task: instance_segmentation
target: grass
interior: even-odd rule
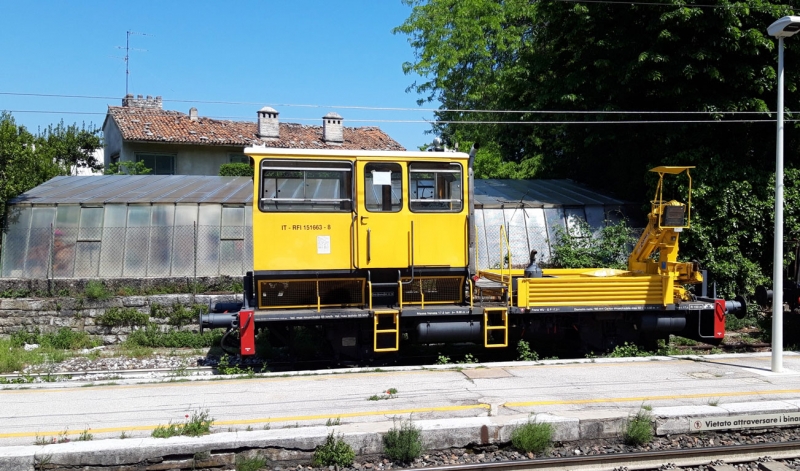
[[[177,330],[173,329],[163,330],[158,324],[148,323],[147,325],[132,332],[124,343],[128,345],[133,346],[156,348],[208,348],[219,344],[223,333],[218,329],[205,331],[201,334],[189,331]]]
[[[552,424],[548,423],[537,422],[529,419],[527,423],[520,426],[514,429],[511,436],[511,441],[514,448],[527,453],[542,453],[549,449],[552,444],[552,439],[554,431]]]
[[[638,446],[650,442],[653,437],[653,432],[650,412],[641,408],[634,416],[629,418],[623,432],[623,440],[626,445]]]
[[[235,467],[236,471],[257,471],[267,466],[267,459],[259,455],[247,457],[241,456],[236,456],[236,462]]]
[[[341,420],[340,417],[336,417],[335,419],[333,418],[328,418],[327,423],[326,421],[326,426],[337,426],[341,424]]]
[[[353,464],[355,457],[355,453],[350,445],[345,442],[341,436],[335,437],[332,431],[328,435],[325,442],[316,448],[312,457],[312,463],[315,467],[330,466],[347,467]]]
[[[415,427],[410,419],[406,421],[401,420],[399,429],[395,424],[383,437],[384,452],[391,460],[408,463],[419,457],[423,449],[421,435],[421,430]]]
[[[70,350],[96,347],[99,342],[91,338],[84,332],[74,332],[67,328],[62,328],[57,331],[43,334],[36,330],[29,332],[20,331],[14,333],[7,339],[0,339],[0,374],[22,371],[25,367],[60,362],[74,355]],[[27,351],[23,348],[25,344],[38,344],[39,348]],[[31,382],[22,380],[14,380],[13,382]]]
[[[197,411],[192,412],[191,417],[187,413],[186,417],[187,421],[181,424],[170,423],[166,425],[160,425],[156,427],[150,435],[155,438],[169,438],[175,436],[190,436],[195,437],[208,434],[210,433],[210,429],[214,419],[209,416],[209,410]]]

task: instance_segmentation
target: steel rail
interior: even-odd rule
[[[800,457],[800,442],[790,442],[724,446],[671,450],[579,456],[560,458],[552,458],[443,466],[433,466],[421,468],[409,468],[403,471],[521,471],[544,470],[583,471],[609,471],[623,467],[628,470],[642,470],[657,469],[661,466],[668,463],[678,467],[706,465],[712,460],[724,460],[727,464],[751,461],[767,456],[773,459],[787,459]]]

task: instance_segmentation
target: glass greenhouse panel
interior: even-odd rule
[[[26,276],[24,270],[28,252],[27,248],[29,237],[29,231],[31,220],[31,207],[9,207],[7,219],[11,225],[4,234],[3,247],[3,254],[2,275],[5,277],[22,277]]]

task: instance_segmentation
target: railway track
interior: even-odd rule
[[[630,453],[620,453],[558,458],[547,458],[531,460],[453,465],[449,466],[427,466],[423,468],[409,468],[405,471],[425,470],[430,471],[521,471],[544,470],[586,471],[623,470],[653,470],[683,467],[703,466],[713,462],[722,462],[729,464],[753,462],[767,457],[772,460],[786,460],[800,457],[800,447],[797,442],[786,442],[782,443],[764,443],[749,445],[739,445]]]

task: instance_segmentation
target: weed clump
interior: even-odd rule
[[[512,432],[511,439],[512,445],[517,449],[529,453],[542,453],[551,447],[554,430],[552,424],[548,423],[538,422],[534,420],[530,420],[526,423],[518,427]]]
[[[632,417],[627,421],[623,435],[623,439],[625,444],[633,446],[638,446],[650,442],[653,437],[653,432],[651,422],[651,416],[649,412],[643,409],[640,409],[635,416]]]
[[[327,435],[326,442],[317,447],[312,458],[312,463],[314,467],[329,466],[347,467],[353,464],[355,457],[355,453],[351,446],[345,442],[341,436],[335,438],[333,431]]]
[[[209,416],[209,410],[202,411],[194,411],[191,416],[186,415],[187,421],[182,424],[175,424],[171,422],[167,425],[160,425],[156,427],[150,435],[155,438],[167,438],[180,435],[196,437],[210,433],[210,429],[214,419]]]
[[[112,298],[112,293],[107,289],[103,283],[97,280],[90,280],[86,285],[84,289],[84,296],[88,299],[92,300],[103,301]]]
[[[410,419],[407,421],[400,421],[400,428],[393,426],[383,437],[384,452],[391,460],[409,463],[421,455],[422,449],[421,430],[415,427]]]

